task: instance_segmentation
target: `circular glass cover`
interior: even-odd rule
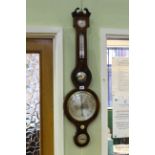
[[[78,91],[76,92],[69,97],[71,98],[69,98],[67,106],[68,106],[69,113],[75,120],[80,121],[85,121],[91,118],[94,114],[96,110],[96,101],[93,95],[90,93],[86,91]]]

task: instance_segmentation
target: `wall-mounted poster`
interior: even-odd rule
[[[113,138],[122,138],[129,137],[129,59],[127,58],[118,58],[116,57],[112,59],[112,92],[113,100],[112,104],[113,108]]]

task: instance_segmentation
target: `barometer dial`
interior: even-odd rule
[[[90,93],[86,91],[78,91],[76,92],[70,96],[69,100],[68,101],[68,107],[69,113],[71,116],[73,118],[78,121],[85,121],[91,118],[94,114],[96,110],[96,101],[93,95]]]

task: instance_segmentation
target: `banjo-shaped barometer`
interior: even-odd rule
[[[76,133],[74,137],[74,141],[76,145],[82,147],[82,146],[86,146],[89,142],[90,141],[90,137],[87,131],[87,128],[90,123],[95,119],[98,113],[99,109],[99,101],[97,95],[90,89],[87,88],[89,87],[92,77],[92,76],[87,64],[87,29],[89,26],[89,17],[91,13],[86,8],[83,10],[78,8],[72,13],[73,21],[73,25],[76,31],[76,66],[71,75],[71,78],[73,83],[76,88],[68,93],[65,98],[64,105],[64,111],[67,117],[76,127]]]

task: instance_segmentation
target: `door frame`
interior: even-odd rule
[[[60,27],[40,26],[27,26],[26,29],[26,38],[49,38],[53,39],[53,87],[54,93],[53,91],[54,103],[54,147],[54,155],[64,155],[64,128],[63,101],[63,29]]]
[[[108,83],[107,66],[107,49],[106,51],[107,46],[106,44],[107,36],[114,35],[120,36],[118,35],[125,35],[123,36],[129,35],[129,31],[128,29],[124,29],[106,28],[101,28],[100,31],[100,44],[101,60],[101,71],[100,69],[101,77],[101,102],[102,100],[101,107],[101,138],[101,154],[104,155],[108,155],[108,129],[107,131],[108,123],[108,115],[107,110],[108,110],[107,106],[108,94]]]

